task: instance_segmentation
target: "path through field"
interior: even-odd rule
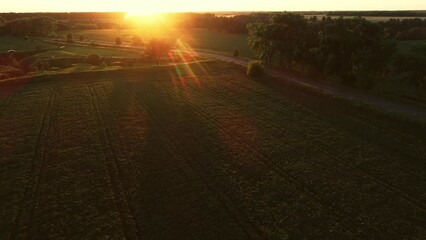
[[[0,239],[210,239],[348,239],[425,239],[426,179],[426,137],[424,128],[341,103],[336,100],[288,86],[286,90],[275,90],[263,84],[246,78],[241,70],[232,65],[216,62],[209,62],[191,66],[195,76],[184,75],[169,66],[145,71],[120,71],[100,73],[81,73],[59,77],[51,76],[20,84],[7,84],[0,87]]]

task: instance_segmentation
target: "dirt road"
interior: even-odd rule
[[[288,81],[324,92],[330,94],[361,103],[374,107],[381,111],[401,115],[410,118],[426,121],[426,108],[422,106],[409,104],[394,100],[381,98],[370,94],[352,89],[348,87],[340,86],[333,86],[328,84],[310,80],[306,78],[298,78],[290,77],[286,74],[272,69],[268,69],[267,72],[270,76]],[[204,51],[200,49],[193,51],[203,56],[209,57],[243,66],[247,66],[248,60],[236,58],[222,54]]]

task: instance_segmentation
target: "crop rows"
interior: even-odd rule
[[[383,118],[357,110],[353,116],[343,112],[333,116],[298,104],[295,100],[254,81],[250,81],[231,67],[216,69],[213,63],[203,63],[210,70],[197,73],[197,80],[183,74],[180,79],[173,71],[120,72],[96,75],[92,73],[66,77],[62,80],[27,84],[11,91],[0,88],[0,239],[52,238],[175,239],[282,239],[286,237],[316,239],[361,239],[424,238],[425,199],[424,155],[424,138],[402,129],[386,129],[393,126]],[[397,140],[384,138],[400,138],[401,146],[390,149]],[[308,106],[322,106],[313,103],[307,98]],[[374,133],[382,135],[374,139]]]
[[[316,144],[322,149],[333,154],[337,152],[336,154],[347,159],[356,166],[364,170],[368,169],[369,173],[373,175],[384,176],[392,178],[388,180],[404,189],[404,191],[408,191],[416,198],[420,197],[422,193],[422,185],[417,183],[425,183],[423,168],[419,168],[419,164],[425,153],[423,148],[419,148],[413,149],[414,154],[418,159],[411,160],[417,165],[407,164],[407,154],[402,155],[402,157],[395,154],[394,149],[384,148],[376,144],[378,138],[381,141],[382,136],[376,136],[376,139],[363,139],[351,133],[337,127],[331,125],[317,116],[305,111],[299,107],[290,105],[280,99],[275,103],[273,97],[264,95],[256,96],[256,90],[252,89],[249,91],[241,89],[242,87],[227,89],[226,85],[212,89],[208,87],[202,89],[212,94],[214,98],[225,97],[227,103],[235,104],[247,109],[255,116],[263,116],[263,119],[280,128],[281,125],[285,124],[284,129],[291,130],[296,135]],[[420,146],[423,142],[417,139],[410,141],[405,138],[407,145]],[[408,187],[416,187],[413,189],[405,189]],[[250,110],[257,106],[256,111]],[[228,84],[232,81],[222,81]],[[215,82],[217,86],[221,82]],[[380,130],[377,134],[383,133]],[[394,134],[400,138],[402,136]],[[397,172],[388,172],[392,170]]]

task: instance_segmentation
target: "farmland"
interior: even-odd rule
[[[152,38],[164,38],[174,40],[174,41],[178,39],[193,48],[197,48],[213,50],[222,52],[226,52],[230,55],[235,48],[240,50],[241,56],[252,58],[254,57],[248,46],[246,34],[236,34],[205,29],[186,29],[172,28],[150,29],[130,29],[118,30],[114,29],[98,30],[76,30],[70,31],[75,36],[84,36],[89,41],[97,41],[114,43],[116,37],[121,37],[124,43],[131,44],[131,37],[135,35],[140,36],[143,40],[147,42]],[[65,31],[62,35],[66,35],[69,31]]]
[[[188,29],[190,30],[168,29],[165,34],[164,30],[158,31],[138,29],[129,29],[123,30],[107,29],[105,30],[76,30],[70,31],[76,36],[84,36],[88,41],[113,43],[116,37],[121,37],[124,43],[129,44],[131,43],[131,37],[135,35],[141,36],[145,41],[149,41],[152,38],[162,38],[166,36],[171,39],[180,39],[188,45],[189,47],[222,52],[226,54],[231,54],[234,49],[239,49],[240,53],[240,56],[248,58],[255,58],[254,54],[250,51],[246,34],[236,34],[203,29]],[[401,53],[405,53],[415,46],[424,45],[426,41],[421,40],[417,41],[397,41],[397,48]],[[64,36],[67,32],[63,32]]]
[[[284,239],[289,236],[293,239],[421,239],[425,237],[426,182],[425,175],[426,139],[425,126],[396,119],[288,84],[273,87],[274,79],[255,81],[246,77],[243,70],[233,65],[214,61],[205,61],[186,65],[166,66],[99,72],[76,73],[58,76],[44,76],[0,84],[0,92],[0,238],[38,238],[185,239]]]

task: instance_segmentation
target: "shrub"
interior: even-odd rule
[[[240,53],[238,49],[234,49],[233,53],[233,57],[238,57]]]
[[[80,35],[79,38],[80,41],[84,41],[85,39],[83,35]]]
[[[44,70],[42,71],[46,70],[49,70],[50,68],[50,64],[46,61],[39,61],[36,66],[37,66],[38,70]]]
[[[91,65],[95,65],[97,66],[101,63],[102,59],[101,58],[98,54],[92,53],[93,54],[89,54],[86,58],[85,62],[91,64]]]
[[[117,37],[115,40],[115,44],[117,45],[121,45],[122,43],[122,41],[120,37]]]
[[[73,37],[72,33],[68,33],[66,36],[66,41],[71,43],[72,41],[73,43]]]
[[[265,74],[265,70],[263,65],[261,61],[257,60],[253,60],[249,62],[247,68],[247,75],[251,77],[261,77]]]
[[[23,72],[27,72],[36,71],[37,69],[38,63],[40,62],[38,58],[33,56],[29,56],[24,58],[19,61],[19,67]]]

